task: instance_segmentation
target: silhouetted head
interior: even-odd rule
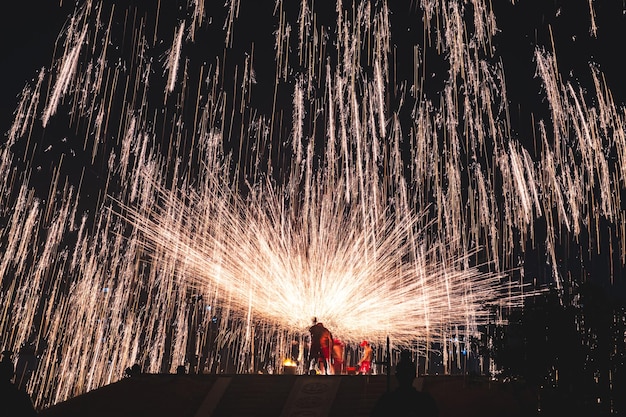
[[[15,371],[14,365],[10,358],[10,355],[4,355],[3,351],[3,357],[0,363],[0,382],[10,382],[14,375],[14,369]]]
[[[0,358],[4,361],[5,360],[10,360],[12,355],[13,355],[13,352],[9,350],[5,350],[1,352],[2,358]]]
[[[411,352],[408,350],[405,349],[401,351],[400,356],[400,361],[406,361],[411,362],[412,360],[411,356]]]
[[[397,363],[396,368],[396,378],[400,386],[411,386],[413,382],[416,377],[416,366],[414,362],[409,358],[403,358]]]

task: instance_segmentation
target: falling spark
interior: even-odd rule
[[[541,217],[546,226],[546,256],[556,288],[563,286],[557,252],[562,233],[598,235],[600,215],[616,226],[615,248],[625,262],[626,220],[620,199],[626,186],[626,114],[613,103],[609,86],[597,68],[591,67],[596,96],[581,86],[563,83],[556,55],[538,46],[533,57],[551,118],[537,122],[537,151],[517,140],[511,133],[503,63],[494,64],[497,19],[488,1],[472,0],[472,17],[466,15],[466,2],[423,1],[413,17],[423,39],[408,50],[413,66],[408,81],[401,78],[393,39],[392,14],[408,12],[391,8],[386,1],[335,2],[335,24],[322,23],[312,2],[304,0],[294,6],[278,0],[258,20],[273,18],[273,25],[239,54],[237,30],[246,10],[235,0],[209,11],[203,1],[188,0],[186,9],[175,10],[163,2],[146,14],[89,1],[77,7],[61,37],[61,54],[21,94],[6,145],[0,148],[0,201],[1,345],[9,350],[32,345],[39,361],[25,385],[39,408],[54,404],[122,378],[126,367],[139,362],[146,372],[169,372],[197,357],[202,371],[256,372],[271,365],[279,367],[293,339],[304,341],[312,316],[322,319],[347,345],[366,338],[380,347],[389,336],[395,349],[405,346],[428,359],[431,350],[442,352],[447,374],[460,359],[458,352],[487,325],[543,288],[524,284],[518,260]],[[434,99],[428,92],[431,74],[425,74],[427,49],[449,63],[448,77]],[[81,138],[84,156],[61,155],[58,161],[35,161],[35,157],[52,158],[66,143],[30,142],[44,132],[55,138]],[[223,42],[216,42],[213,21],[222,20]],[[262,70],[269,60],[275,67],[270,79]],[[592,29],[595,35],[595,15],[590,1]],[[64,133],[51,132],[61,124]]]
[[[185,26],[185,22],[182,22],[176,31],[174,35],[174,43],[171,48],[167,61],[166,65],[166,69],[169,71],[168,76],[167,88],[167,92],[171,93],[175,88],[181,52],[183,38]]]
[[[55,114],[60,101],[67,92],[71,81],[77,70],[80,52],[83,47],[87,33],[87,25],[81,30],[80,34],[76,34],[75,40],[71,44],[71,48],[65,53],[57,73],[57,79],[51,95],[50,96],[42,117],[44,127],[46,126],[51,116]],[[70,38],[73,34],[74,27],[69,28]]]

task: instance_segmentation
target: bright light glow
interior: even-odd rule
[[[561,233],[599,235],[600,215],[616,225],[618,246],[625,247],[626,219],[620,198],[626,186],[626,142],[624,113],[613,102],[601,72],[591,69],[595,89],[563,83],[554,53],[537,48],[535,60],[552,120],[539,121],[533,150],[511,135],[505,74],[491,38],[499,31],[489,2],[472,1],[473,17],[465,16],[465,1],[422,0],[415,12],[416,31],[425,36],[413,50],[411,74],[402,80],[397,64],[387,1],[336,2],[335,25],[322,25],[311,2],[302,0],[294,20],[285,1],[274,2],[272,27],[239,54],[233,46],[251,28],[237,25],[245,6],[230,0],[225,9],[207,10],[209,2],[189,1],[186,10],[169,9],[166,1],[145,10],[112,7],[101,1],[81,1],[60,35],[53,64],[22,91],[6,145],[0,148],[0,273],[2,280],[0,330],[2,348],[14,350],[33,345],[40,365],[29,375],[27,388],[38,406],[50,405],[122,378],[127,367],[140,362],[145,372],[170,372],[199,355],[206,370],[220,369],[230,357],[239,372],[251,372],[287,357],[292,339],[302,341],[314,316],[348,345],[366,339],[382,347],[389,336],[393,348],[407,346],[421,356],[440,348],[446,373],[483,324],[499,319],[500,311],[519,305],[537,289],[522,285],[523,258],[527,243],[545,245],[557,288],[561,284],[556,253]],[[425,71],[423,50],[429,47],[450,65],[435,96],[427,91],[434,78]],[[535,237],[538,217],[546,224],[545,243]],[[263,38],[274,39],[273,54],[262,48]],[[254,102],[270,102],[267,113],[255,108]],[[58,160],[33,160],[45,149],[45,158],[60,155]],[[275,72],[256,71],[270,61]],[[209,56],[209,47],[219,44],[221,49]]]

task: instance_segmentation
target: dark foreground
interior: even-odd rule
[[[360,376],[350,375],[332,376],[312,375],[160,375],[149,374],[129,377],[41,411],[41,417],[105,417],[162,417],[236,417],[270,416],[279,417],[368,416],[376,400],[388,388],[395,389],[395,379],[388,380],[386,375]],[[416,387],[430,393],[437,400],[441,417],[456,416],[473,417],[538,416],[536,397],[532,391],[519,385],[494,382],[486,379],[457,376],[428,376],[418,378],[415,382]]]

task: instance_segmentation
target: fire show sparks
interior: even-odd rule
[[[559,73],[557,51],[536,47],[534,63],[550,118],[538,120],[532,137],[519,139],[511,122],[505,70],[497,49],[498,17],[487,2],[428,0],[393,10],[387,1],[356,1],[321,6],[307,0],[260,5],[234,1],[209,8],[205,1],[153,1],[123,6],[114,1],[79,1],[60,30],[50,66],[39,70],[16,101],[14,117],[0,148],[0,208],[1,344],[12,352],[31,346],[36,360],[28,372],[27,388],[38,406],[53,404],[120,379],[129,365],[139,362],[147,373],[169,372],[193,360],[204,372],[253,371],[282,364],[294,340],[303,341],[315,316],[347,344],[368,340],[381,347],[389,337],[394,348],[405,347],[422,356],[440,349],[446,358],[475,336],[503,310],[522,306],[525,299],[547,288],[564,286],[557,253],[564,233],[574,237],[601,235],[607,223],[615,236],[609,251],[625,264],[626,219],[621,202],[626,186],[626,140],[623,109],[614,103],[606,77],[592,64],[589,69],[593,85],[579,86]],[[524,276],[524,256],[528,246],[544,246],[550,281]],[[394,15],[402,14],[412,30],[409,45],[398,45]],[[589,25],[595,29],[594,10],[590,10]]]

